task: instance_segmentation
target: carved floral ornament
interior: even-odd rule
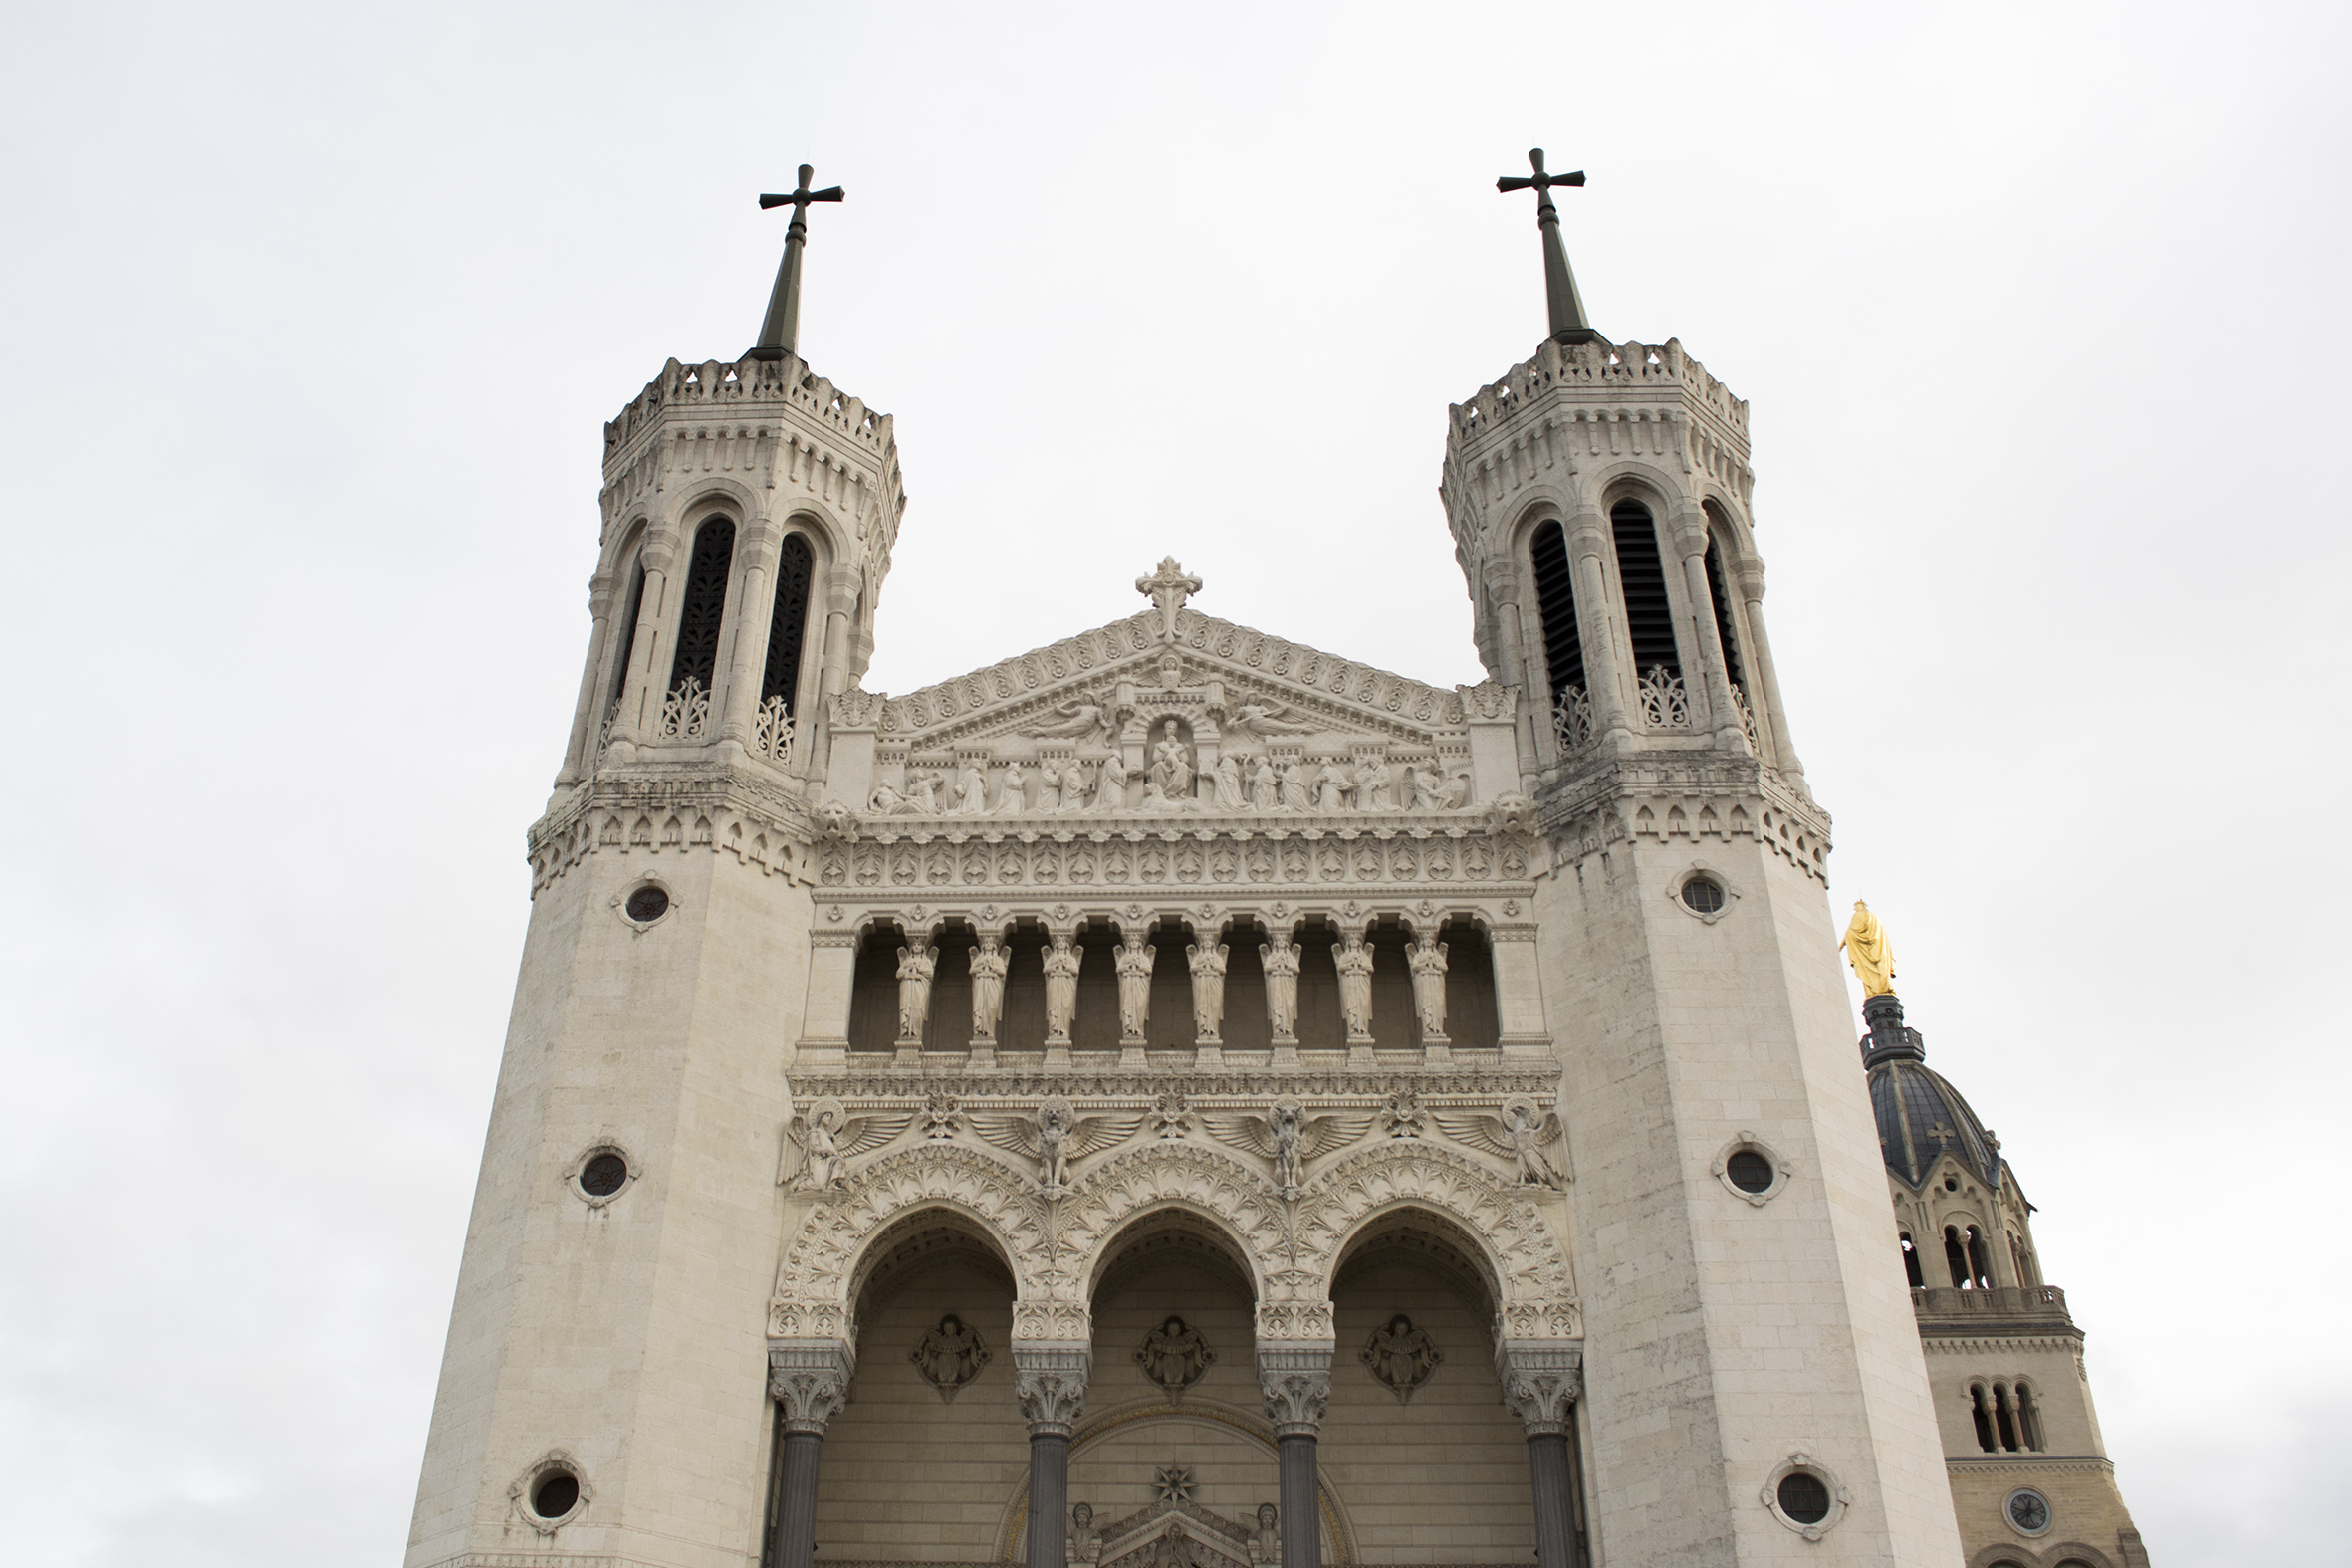
[[[980,1231],[1006,1255],[1016,1281],[1015,1342],[1084,1343],[1090,1338],[1089,1289],[1110,1244],[1133,1219],[1155,1211],[1181,1208],[1222,1232],[1252,1274],[1261,1340],[1329,1340],[1330,1282],[1349,1239],[1390,1212],[1428,1210],[1477,1240],[1503,1332],[1522,1339],[1580,1337],[1581,1323],[1566,1253],[1533,1189],[1516,1187],[1466,1154],[1418,1139],[1368,1138],[1310,1168],[1294,1200],[1287,1200],[1266,1164],[1202,1144],[1144,1136],[1082,1168],[1049,1199],[1033,1171],[959,1142],[919,1142],[865,1164],[850,1187],[809,1207],[783,1254],[768,1329],[774,1338],[854,1338],[852,1303],[878,1236],[919,1209],[944,1209]]]

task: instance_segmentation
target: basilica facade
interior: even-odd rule
[[[2104,1460],[2063,1296],[2043,1283],[2015,1176],[1884,995],[1859,1056],[1826,889],[1830,821],[1805,784],[1771,662],[1751,502],[1747,406],[1676,343],[1610,343],[1582,325],[1571,282],[1537,352],[1450,410],[1441,491],[1488,679],[1439,687],[1217,617],[1214,586],[1164,556],[1062,638],[901,695],[862,686],[905,501],[893,423],[796,357],[785,296],[751,354],[667,367],[608,424],[589,644],[555,797],[528,837],[534,906],[407,1552],[411,1568],[574,1563],[802,1568],[814,1562],[1131,1568],[1803,1562],[2120,1568],[2144,1562]]]

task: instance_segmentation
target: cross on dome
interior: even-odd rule
[[[1172,556],[1164,557],[1155,573],[1135,579],[1136,590],[1151,599],[1161,618],[1160,641],[1175,642],[1177,614],[1191,595],[1203,589],[1202,579],[1185,573]]]

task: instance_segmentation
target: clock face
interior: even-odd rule
[[[2022,1532],[2038,1533],[2048,1527],[2051,1515],[2049,1505],[2044,1497],[2032,1490],[2019,1490],[2011,1495],[2006,1506],[2010,1522]]]

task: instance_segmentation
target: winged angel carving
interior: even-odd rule
[[[1355,1141],[1369,1129],[1371,1116],[1307,1115],[1298,1100],[1287,1099],[1277,1102],[1265,1116],[1250,1113],[1205,1118],[1212,1134],[1232,1147],[1267,1158],[1274,1164],[1276,1181],[1286,1200],[1294,1199],[1303,1183],[1303,1169],[1310,1160]]]
[[[1051,1196],[1066,1186],[1070,1164],[1124,1141],[1140,1127],[1143,1115],[1077,1117],[1067,1099],[1058,1095],[1045,1099],[1035,1116],[986,1116],[974,1118],[974,1129],[986,1140],[1007,1152],[1038,1161],[1042,1188]]]
[[[1559,1168],[1545,1152],[1560,1141],[1562,1129],[1558,1114],[1540,1110],[1530,1098],[1516,1096],[1502,1104],[1500,1116],[1484,1112],[1436,1113],[1434,1117],[1442,1131],[1455,1141],[1514,1162],[1519,1185],[1559,1189],[1563,1179]]]
[[[851,1157],[880,1147],[896,1137],[913,1120],[913,1113],[848,1117],[840,1100],[829,1096],[817,1101],[804,1115],[797,1116],[787,1125],[787,1139],[777,1183],[805,1190],[826,1191],[846,1187],[846,1163]]]

